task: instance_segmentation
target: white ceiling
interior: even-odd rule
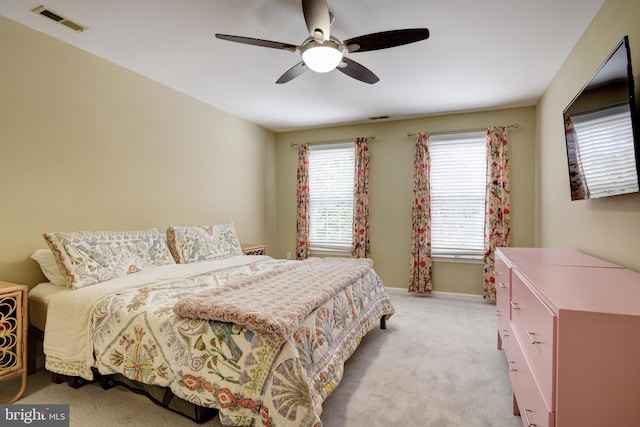
[[[428,40],[389,49],[346,54],[378,75],[380,82],[369,86],[336,71],[321,75],[309,71],[288,83],[276,86],[275,81],[287,70],[300,61],[299,53],[216,40],[214,33],[239,35],[299,45],[308,35],[299,0],[47,0],[44,6],[90,29],[80,34],[30,11],[41,4],[26,0],[1,0],[0,14],[224,110],[277,132],[288,130],[367,121],[369,117],[386,116],[396,119],[436,114],[534,105],[542,94],[605,0],[370,0],[350,1],[328,0],[329,7],[336,17],[330,33],[342,40],[379,31],[425,27],[432,33]]]

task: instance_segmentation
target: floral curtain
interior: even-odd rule
[[[498,127],[493,126],[487,130],[487,180],[485,204],[484,260],[484,282],[483,297],[487,300],[496,300],[496,294],[494,273],[495,261],[495,251],[497,247],[505,247],[510,246],[510,198],[509,163],[507,137],[507,130],[506,126]]]
[[[570,184],[572,200],[581,199],[588,197],[588,189],[587,184],[584,178],[584,174],[575,128],[574,122],[568,114],[565,114],[564,119],[566,139],[567,144],[568,163],[570,178]]]
[[[430,210],[430,199],[429,176],[430,172],[429,137],[429,133],[418,133],[417,138],[414,165],[414,174],[412,216],[411,249],[411,258],[409,292],[428,295],[432,293],[431,225]]]
[[[353,226],[353,240],[351,252],[352,257],[359,258],[368,258],[370,254],[369,227],[369,206],[368,187],[369,165],[369,151],[366,137],[355,139],[355,164]]]
[[[309,208],[310,201],[309,186],[309,144],[305,143],[298,146],[298,161],[296,186],[297,194],[297,214],[296,237],[296,259],[301,260],[308,258],[310,253],[309,230],[309,217],[310,213]]]

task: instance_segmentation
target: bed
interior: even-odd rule
[[[226,224],[218,227],[169,227],[166,243],[157,231],[136,232],[132,243],[120,235],[110,241],[110,233],[49,233],[44,236],[66,283],[37,285],[30,293],[31,323],[44,329],[45,368],[55,374],[86,379],[122,377],[134,383],[170,390],[172,395],[197,407],[216,409],[223,425],[240,426],[321,426],[322,404],[337,386],[343,375],[344,364],[367,333],[380,319],[382,325],[395,311],[370,259],[314,258],[303,261],[280,260],[265,256],[243,256],[232,225]],[[88,259],[108,268],[104,271],[85,265]],[[112,260],[101,259],[106,254],[112,256]],[[167,244],[170,261],[163,245]],[[44,262],[39,262],[45,273]]]

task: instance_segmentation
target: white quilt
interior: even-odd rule
[[[79,376],[88,380],[93,380],[91,369],[94,365],[93,349],[91,332],[92,316],[97,302],[102,298],[122,291],[146,286],[152,283],[162,284],[199,275],[211,271],[248,264],[256,262],[256,257],[235,256],[208,262],[168,265],[140,272],[79,289],[66,289],[61,291],[52,298],[48,308],[43,350],[46,357],[45,366],[48,370],[69,376]],[[271,259],[264,256],[259,258]]]
[[[50,300],[44,343],[46,369],[56,373],[93,379],[93,369],[105,375],[118,373],[138,382],[169,388],[175,396],[199,406],[218,409],[221,424],[234,426],[321,427],[322,402],[330,395],[342,378],[344,363],[355,350],[363,336],[374,326],[380,317],[393,315],[394,310],[383,284],[373,269],[369,269],[313,310],[283,344],[264,338],[250,328],[233,323],[187,318],[175,315],[174,308],[179,301],[209,289],[243,282],[252,276],[271,277],[272,273],[286,271],[295,261],[241,255],[209,262],[164,266],[79,289],[62,291]],[[258,306],[263,299],[254,295]]]

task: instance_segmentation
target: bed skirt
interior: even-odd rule
[[[218,410],[213,408],[208,408],[199,406],[186,401],[174,395],[170,389],[154,385],[143,384],[129,379],[119,374],[102,375],[94,368],[94,381],[88,381],[80,377],[74,377],[52,373],[52,382],[59,384],[66,381],[71,388],[79,388],[90,383],[97,383],[103,390],[107,390],[116,386],[121,386],[132,392],[145,396],[153,403],[161,407],[188,418],[193,421],[199,424],[204,423],[209,421],[218,415]]]

